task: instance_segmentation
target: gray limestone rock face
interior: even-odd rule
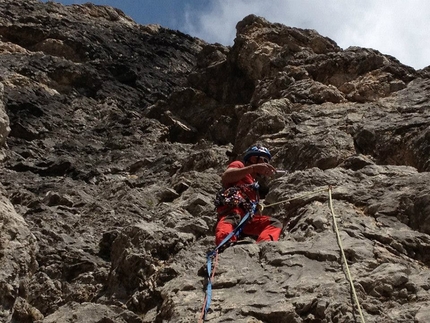
[[[210,308],[206,316],[206,322],[288,322],[292,323],[331,322],[360,322],[359,307],[367,323],[429,322],[430,281],[430,79],[429,68],[417,71],[374,49],[351,47],[343,50],[333,41],[315,31],[288,27],[250,14],[238,23],[234,46],[214,44],[156,25],[141,26],[115,8],[90,4],[65,6],[51,1],[18,0],[0,2],[0,183],[0,322],[118,322],[196,322],[201,318],[207,286],[207,253],[215,249],[215,195],[221,188],[220,176],[231,161],[240,158],[247,147],[259,141],[271,150],[273,167],[286,172],[282,175],[259,179],[265,212],[279,219],[284,226],[279,242],[254,243],[252,238],[223,250],[215,263]],[[355,290],[359,306],[352,294],[351,283]]]
[[[0,83],[0,146],[4,146],[6,142],[6,139],[10,131],[9,123],[9,119],[7,114],[5,110],[4,101],[4,87],[2,83]]]
[[[0,320],[5,322],[15,320],[21,317],[28,318],[26,317],[38,318],[43,317],[39,311],[31,306],[24,298],[20,298],[21,294],[25,293],[28,289],[28,281],[37,269],[38,265],[36,259],[38,248],[37,242],[29,227],[22,216],[18,214],[11,203],[5,196],[5,190],[1,186],[0,203],[0,256],[1,260],[0,267]]]

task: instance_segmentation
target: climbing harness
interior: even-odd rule
[[[233,236],[239,236],[247,220],[250,219],[257,210],[261,212],[265,207],[269,207],[289,202],[301,198],[313,196],[326,191],[328,192],[329,202],[329,207],[331,212],[337,239],[345,269],[347,278],[349,282],[356,306],[360,316],[361,322],[365,323],[364,317],[361,308],[354,285],[345,254],[342,243],[333,207],[332,196],[332,185],[327,188],[323,188],[284,200],[269,204],[264,205],[256,203],[252,203],[252,209],[245,215],[237,226],[215,249],[207,254],[207,270],[208,280],[206,294],[202,310],[201,318],[199,322],[203,322],[210,307],[212,292],[212,285],[216,267],[218,260],[218,250],[228,243]],[[212,267],[212,259],[215,258],[215,265]]]
[[[254,182],[251,184],[245,184],[237,186],[233,186],[226,189],[222,189],[217,192],[214,203],[216,208],[225,207],[227,208],[218,213],[218,217],[223,213],[227,213],[233,208],[240,207],[246,212],[252,211],[253,205],[253,201],[249,196],[250,191],[254,191],[256,195],[256,200],[259,200],[258,190],[259,186],[258,182]]]

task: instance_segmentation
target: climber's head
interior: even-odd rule
[[[245,151],[244,155],[243,160],[245,164],[254,163],[258,163],[262,162],[269,163],[272,157],[269,150],[266,148],[260,145],[255,145],[250,147]],[[250,159],[257,160],[254,162]],[[251,158],[253,157],[258,157],[256,158]]]

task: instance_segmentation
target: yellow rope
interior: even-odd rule
[[[329,203],[332,215],[338,242],[347,274],[356,305],[361,319],[361,322],[365,323],[361,308],[355,289],[354,285],[349,268],[347,261],[342,244],[336,219],[334,212],[332,200],[332,190],[330,186],[328,190],[329,196]]]
[[[324,191],[327,191],[327,188],[322,188],[324,189],[320,189],[310,192],[297,196],[284,200],[270,204],[262,205],[260,205],[261,209],[261,211],[266,207],[271,207],[280,204],[284,203],[297,199],[305,197],[312,196]]]
[[[354,298],[362,323],[365,323],[360,304],[357,295],[347,261],[342,244],[339,231],[337,224],[336,218],[334,212],[332,200],[332,187],[320,189],[310,192],[297,196],[284,200],[275,203],[264,205],[259,205],[259,211],[261,212],[265,207],[269,207],[277,205],[301,198],[315,195],[321,192],[328,190],[329,200],[329,204],[332,215],[338,243],[342,256],[343,261],[345,265],[345,268],[349,282]]]

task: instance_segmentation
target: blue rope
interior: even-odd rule
[[[208,280],[206,292],[206,302],[203,316],[203,320],[204,320],[208,311],[209,310],[212,296],[212,283],[211,279],[212,269],[212,258],[217,255],[218,250],[226,244],[234,236],[238,237],[243,229],[244,225],[255,212],[256,208],[256,204],[254,202],[252,205],[252,210],[247,213],[241,220],[234,230],[225,238],[223,240],[215,249],[207,253],[207,268]]]

